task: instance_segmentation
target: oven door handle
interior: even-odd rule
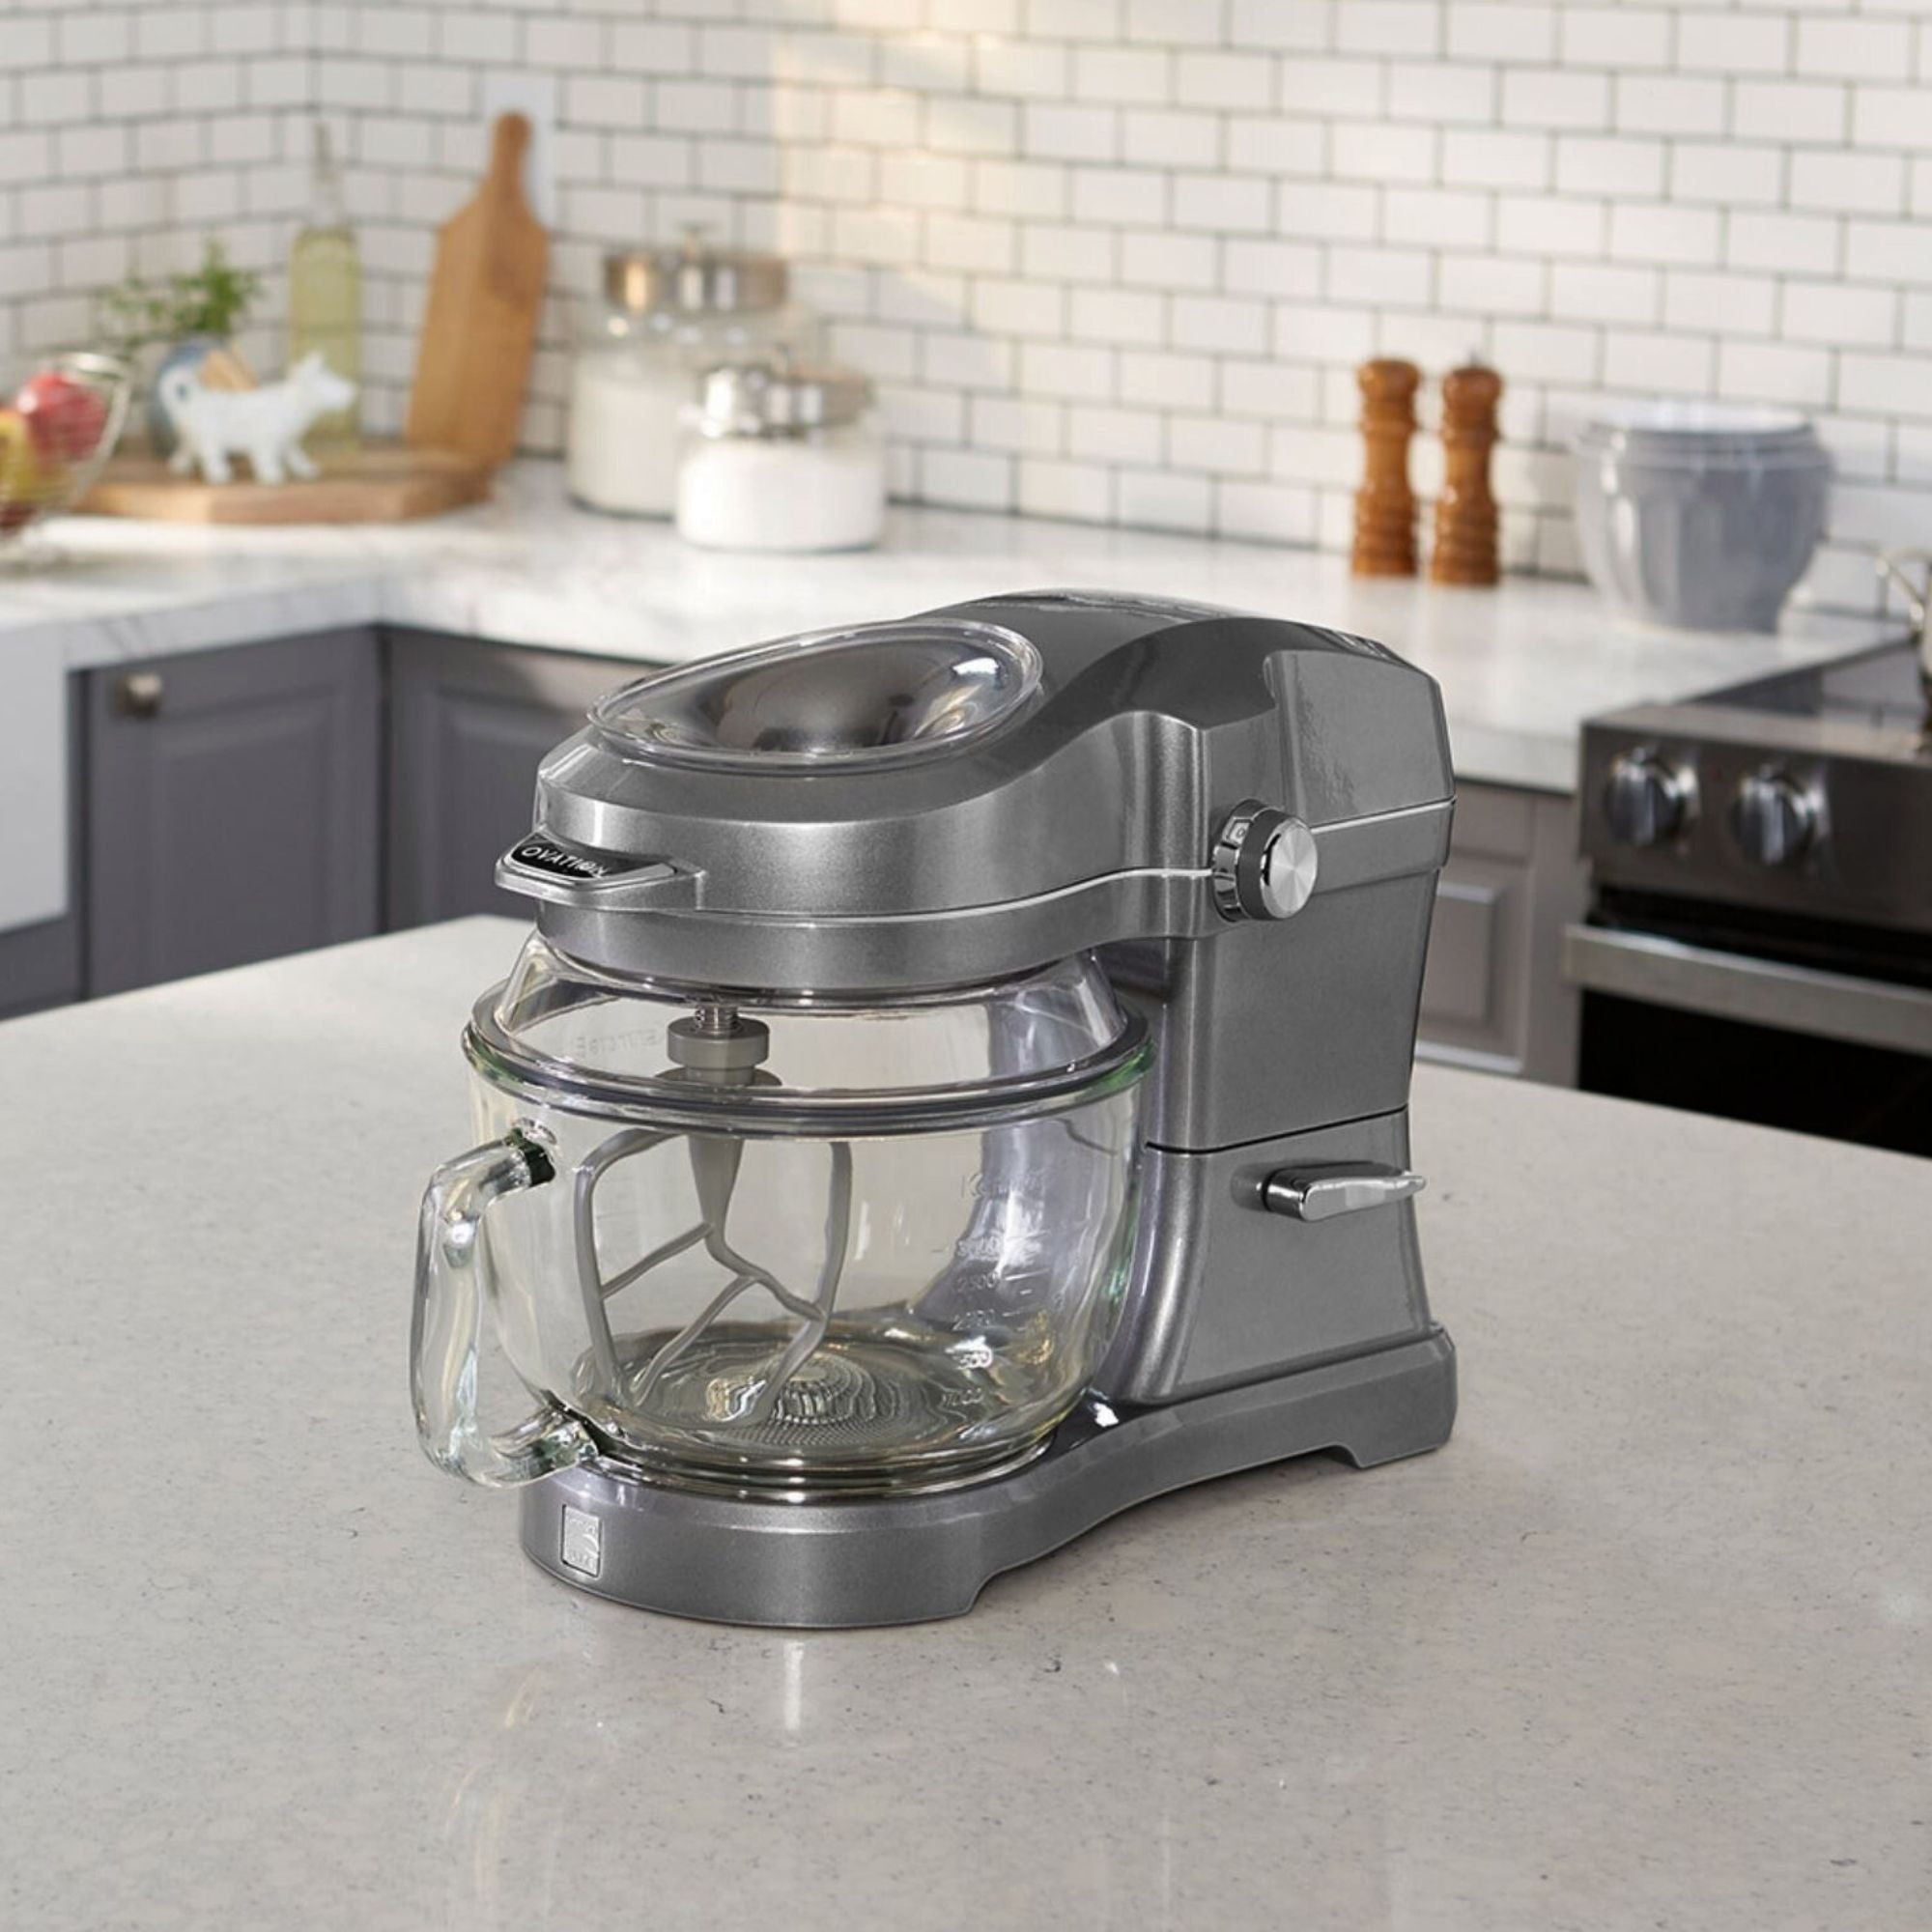
[[[1564,929],[1561,972],[1566,981],[1580,988],[1707,1015],[1866,1046],[1932,1057],[1932,991],[1827,972],[1691,946],[1656,936],[1571,924]]]

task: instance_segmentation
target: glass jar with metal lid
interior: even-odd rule
[[[713,368],[703,379],[698,400],[686,411],[677,486],[676,528],[693,545],[724,550],[800,553],[863,548],[877,542],[882,531],[886,486],[884,445],[868,379],[854,371],[828,366],[800,366],[783,355]]]
[[[601,289],[581,307],[578,347],[573,365],[566,440],[568,483],[573,497],[591,507],[621,514],[669,516],[674,508],[679,413],[695,393],[699,374],[720,362],[781,349],[810,354],[817,340],[817,323],[809,311],[787,299],[788,267],[775,255],[706,246],[698,229],[688,229],[681,244],[653,250],[612,252],[604,258]]]

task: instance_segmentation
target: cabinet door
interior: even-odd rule
[[[389,820],[386,916],[391,929],[484,912],[528,919],[529,903],[494,886],[496,860],[530,827],[537,766],[549,750],[580,728],[595,698],[640,674],[646,667],[611,659],[501,646],[399,631],[390,635]]]
[[[1561,980],[1558,959],[1562,925],[1580,915],[1585,895],[1583,869],[1576,857],[1575,801],[1501,787],[1460,784],[1450,853],[1438,881],[1421,1004],[1419,1054],[1431,1058],[1563,1084],[1575,1084],[1577,996]]]
[[[86,811],[88,991],[99,995],[364,936],[378,929],[382,691],[377,641],[371,632],[324,634],[150,662],[89,674]]]
[[[84,680],[70,676],[68,709],[69,909],[64,917],[0,932],[0,1020],[74,1001],[82,990],[81,946],[84,860],[79,830],[82,810],[81,775],[85,767]]]

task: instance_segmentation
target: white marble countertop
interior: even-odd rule
[[[14,1932],[563,1926],[1009,1927],[1673,1928],[1918,1927],[1932,1922],[1932,1298],[1925,1293],[1932,1164],[1460,1072],[1419,1069],[1414,1102],[1423,1240],[1435,1308],[1462,1347],[1463,1414],[1442,1453],[1364,1474],[1317,1459],[1153,1502],[991,1588],[966,1620],[896,1631],[796,1635],[686,1624],[591,1601],[540,1575],[518,1551],[512,1502],[439,1475],[415,1449],[404,1373],[415,1195],[430,1167],[466,1140],[457,1026],[474,990],[507,966],[516,928],[470,921],[1,1025],[0,1405],[0,1922]]]
[[[1799,614],[1780,638],[1675,633],[1618,621],[1587,584],[1515,577],[1495,590],[1456,590],[1414,581],[1358,582],[1335,554],[963,512],[895,509],[884,547],[873,552],[791,559],[701,554],[680,544],[666,525],[605,518],[570,505],[556,463],[522,462],[500,478],[496,501],[439,520],[406,525],[223,530],[70,517],[48,532],[49,567],[0,577],[0,668],[52,648],[69,669],[378,619],[507,641],[669,663],[795,631],[897,615],[974,596],[1045,586],[1099,587],[1217,602],[1374,636],[1436,676],[1443,689],[1459,777],[1558,792],[1573,790],[1579,722],[1605,709],[1672,697],[1847,651],[1898,632],[1875,620]]]

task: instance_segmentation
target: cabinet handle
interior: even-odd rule
[[[113,689],[113,708],[118,715],[133,718],[153,718],[160,712],[165,690],[164,681],[159,673],[152,671],[135,671],[123,674],[116,679]]]

